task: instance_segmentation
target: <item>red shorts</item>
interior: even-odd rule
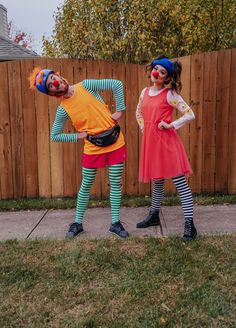
[[[126,157],[126,148],[127,147],[123,146],[122,147],[116,150],[107,153],[95,155],[82,154],[82,167],[87,168],[101,168],[121,163],[125,161]]]

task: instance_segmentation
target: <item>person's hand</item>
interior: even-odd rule
[[[121,117],[123,114],[123,112],[121,111],[116,111],[116,112],[111,115],[111,116],[113,120],[118,121]]]
[[[87,137],[87,132],[83,131],[84,132],[79,132],[78,135],[78,139],[82,139]]]
[[[164,129],[168,129],[173,128],[173,127],[172,123],[169,124],[165,122],[162,120],[158,125],[158,127],[160,130]]]

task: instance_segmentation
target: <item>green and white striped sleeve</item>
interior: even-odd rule
[[[104,101],[99,93],[99,91],[106,90],[112,90],[113,92],[116,104],[116,111],[124,111],[125,109],[124,93],[123,89],[123,85],[122,81],[113,79],[104,79],[98,80],[93,79],[89,80],[83,80],[82,85],[92,94],[98,99],[103,102],[105,102]]]
[[[51,132],[51,140],[55,142],[77,142],[79,138],[78,137],[78,133],[63,133],[63,130],[65,123],[69,117],[65,110],[60,106],[57,109]]]

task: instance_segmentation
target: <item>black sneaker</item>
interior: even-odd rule
[[[147,228],[147,227],[160,225],[159,211],[157,210],[150,210],[148,216],[142,221],[138,223],[137,223],[136,227],[139,228]]]
[[[122,238],[125,238],[129,236],[129,234],[125,229],[119,220],[118,222],[117,222],[113,224],[111,224],[109,231],[110,232],[117,235]]]
[[[197,231],[195,227],[193,222],[191,221],[186,221],[185,224],[184,230],[184,234],[182,238],[183,242],[190,241],[196,238],[197,234]]]
[[[68,232],[66,233],[66,237],[71,239],[76,237],[79,234],[84,231],[82,224],[80,224],[76,222],[75,222],[71,224],[70,224]]]

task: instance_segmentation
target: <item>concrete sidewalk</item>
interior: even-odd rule
[[[0,240],[17,239],[29,239],[44,238],[63,239],[70,223],[74,221],[75,213],[75,209],[71,210],[52,210],[30,211],[8,212],[0,212]],[[162,206],[161,227],[152,227],[145,229],[136,229],[136,224],[145,217],[148,212],[148,207],[128,208],[121,208],[121,221],[130,234],[130,236],[138,236],[142,237],[151,236],[158,237],[176,235],[182,236],[183,230],[183,214],[180,206]],[[198,231],[199,235],[210,234],[223,234],[236,232],[236,205],[213,205],[209,206],[194,206],[194,221]],[[110,208],[95,208],[86,210],[85,218],[83,226],[85,231],[79,238],[98,238],[111,236],[108,230],[111,222],[111,215]]]

